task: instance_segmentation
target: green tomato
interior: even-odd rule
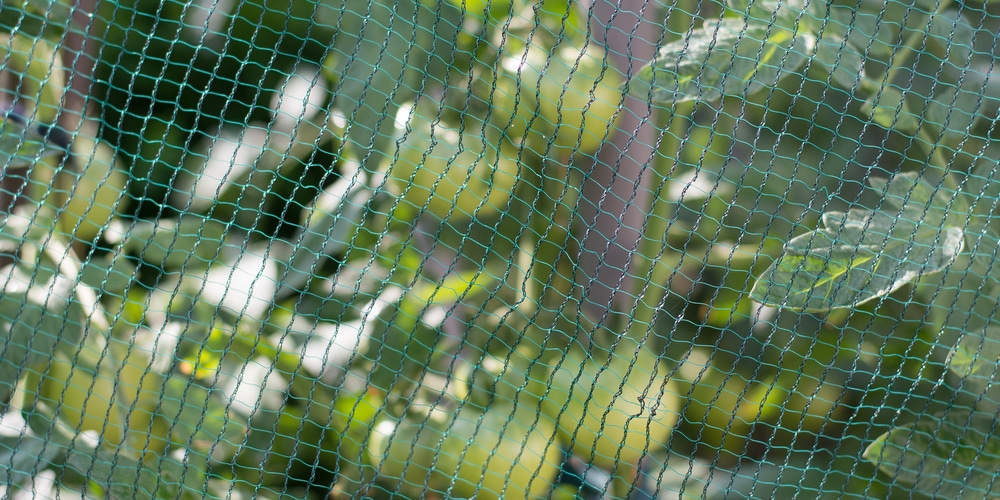
[[[551,145],[549,156],[577,152],[592,153],[612,134],[624,96],[621,87],[625,79],[610,64],[603,49],[592,43],[584,47],[562,44],[551,50],[536,44],[525,45],[521,53],[515,53],[521,44],[511,43],[513,50],[502,57],[493,99],[494,105],[494,123],[505,129],[510,139],[517,140],[525,137],[536,142],[545,141]]]
[[[755,420],[760,411],[762,394],[759,387],[736,373],[727,372],[707,362],[690,361],[678,368],[679,377],[687,380],[690,385],[679,430],[689,439],[697,442],[696,453],[721,463],[731,463],[738,460],[747,453],[747,448]]]
[[[819,380],[809,373],[824,373],[820,371],[806,372],[789,371],[776,377],[771,384],[761,384],[767,392],[762,404],[761,422],[772,427],[766,438],[770,446],[809,446],[822,435],[841,425],[846,418],[847,407],[841,403],[845,393],[842,385],[828,379]]]
[[[545,119],[540,116],[536,96],[536,89],[528,86],[517,72],[520,61],[512,57],[503,57],[501,61],[500,71],[495,74],[495,86],[483,85],[476,89],[484,94],[480,97],[486,102],[491,102],[490,121],[510,139],[516,142],[523,140],[531,126],[544,129],[548,127]],[[539,60],[536,64],[543,63]]]
[[[129,178],[117,160],[114,150],[104,143],[78,139],[74,143],[73,154],[81,168],[81,174],[72,190],[67,207],[60,217],[60,223],[63,228],[71,228],[75,239],[91,243],[117,214]]]
[[[15,29],[11,35],[4,34],[0,35],[0,56],[3,60],[5,73],[9,72],[17,75],[18,83],[15,89],[19,97],[18,102],[26,105],[25,116],[32,116],[42,123],[51,124],[56,121],[62,108],[61,104],[66,87],[65,73],[62,66],[56,63],[62,56],[56,44],[49,40],[37,38]]]
[[[455,377],[458,382],[456,395],[461,399],[466,399],[477,406],[484,407],[494,404],[516,404],[523,407],[536,407],[544,393],[548,371],[546,366],[519,348],[511,352],[509,357],[487,354],[477,363],[468,363],[461,366]]]
[[[555,488],[551,496],[550,500],[574,500],[587,497],[582,494],[580,486],[562,483]]]
[[[92,243],[118,214],[128,180],[124,165],[118,160],[114,149],[106,143],[95,139],[97,124],[93,122],[85,122],[82,129],[74,138],[69,154],[72,164],[68,163],[60,169],[59,160],[49,159],[39,164],[62,176],[61,184],[66,191],[59,193],[66,198],[58,199],[55,191],[48,192],[48,201],[58,209],[58,226],[61,231],[77,240]]]
[[[399,420],[387,417],[376,423],[369,439],[368,447],[370,463],[378,469],[379,483],[409,497],[423,497],[430,491],[454,498],[547,498],[559,473],[562,453],[555,440],[555,425],[543,416],[526,410],[520,411],[509,405],[497,405],[482,410],[472,405],[465,405],[455,412],[437,407],[421,417],[411,413]]]
[[[66,424],[79,431],[92,431],[102,434],[102,438],[111,443],[119,443],[123,430],[123,419],[112,401],[115,394],[115,381],[104,374],[86,368],[56,352],[43,373],[36,393],[28,395],[54,409],[58,417]]]
[[[435,454],[436,444],[445,438],[446,416],[444,412],[431,411],[431,418],[424,420],[417,416],[408,414],[401,419],[388,415],[379,418],[373,426],[368,437],[367,448],[367,457],[369,464],[377,470],[377,482],[386,488],[395,489],[402,495],[417,498],[425,488],[439,488],[441,480],[430,460],[422,457]],[[445,460],[449,460],[450,456],[433,456],[435,463]]]
[[[499,153],[499,142],[470,131],[463,132],[435,121],[437,107],[422,105],[415,109],[397,144],[396,156],[387,173],[387,183],[399,192],[403,201],[417,210],[423,210],[440,219],[452,217],[474,217],[485,218],[505,210],[517,179],[518,166],[516,161]]]
[[[553,369],[550,389],[542,403],[544,413],[558,420],[559,436],[568,443],[574,455],[613,473],[625,485],[631,483],[643,456],[666,447],[679,415],[681,403],[675,383],[667,378],[670,371],[653,353],[643,347],[634,352],[630,349],[621,349],[611,356],[609,365],[572,353]]]

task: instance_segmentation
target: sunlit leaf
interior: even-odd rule
[[[906,133],[915,133],[919,125],[919,117],[911,112],[906,105],[903,92],[895,86],[885,86],[865,101],[862,109],[869,115],[873,122],[884,128],[896,130]]]
[[[545,26],[555,34],[561,37],[571,38],[586,34],[587,27],[586,17],[584,16],[585,10],[579,8],[579,3],[571,0],[546,0],[538,3],[536,13],[536,22],[540,25]],[[491,3],[503,5],[503,1],[495,1]]]
[[[748,22],[741,19],[725,19],[717,23],[707,23],[689,37],[663,46],[652,64],[646,67],[628,84],[630,92],[641,97],[651,97],[654,103],[667,104],[684,101],[715,101],[726,95],[742,96],[776,86],[781,78],[795,73],[803,66],[816,43],[816,39],[811,35],[760,22]]]
[[[973,42],[975,35],[975,30],[964,15],[960,11],[946,10],[934,14],[929,20],[928,39],[940,46],[943,50],[947,51],[950,58],[963,66],[967,63],[972,54]]]
[[[964,232],[961,226],[945,217],[951,200],[944,193],[912,174],[899,174],[887,184],[877,181],[871,183],[877,188],[884,187],[885,194],[883,206],[875,210],[852,210],[846,213],[830,212],[823,217],[823,227],[792,239],[786,244],[784,254],[761,275],[750,294],[753,299],[765,304],[805,311],[822,311],[850,307],[887,294],[927,274],[943,270],[957,257],[964,247]]]
[[[831,83],[835,84],[846,90],[851,90],[857,87],[864,74],[864,55],[839,36],[826,33],[817,42],[815,54],[811,62],[813,66],[822,68],[831,76]]]
[[[17,429],[13,424],[24,424],[17,414],[9,413],[2,416],[4,426],[0,435],[0,481],[5,485],[21,485],[27,483],[40,471],[45,469],[63,450],[59,445],[51,443],[49,438],[26,428]]]
[[[164,385],[164,391],[160,402],[159,413],[166,421],[170,422],[171,440],[175,446],[191,448],[202,453],[211,451],[218,453],[217,447],[224,448],[242,440],[242,436],[246,429],[246,423],[231,417],[226,400],[215,390],[203,387],[181,377],[169,377]]]
[[[958,343],[951,351],[948,358],[948,369],[957,376],[961,378],[961,390],[980,396],[1000,382],[1000,326],[991,324],[982,330],[973,332],[965,332]]]
[[[815,31],[820,25],[816,22],[818,15],[822,16],[824,8],[815,2],[809,2],[805,0],[728,0],[726,4],[728,8],[752,22],[761,22],[771,25],[776,25],[785,28],[792,28],[798,24],[810,31]]]
[[[897,481],[937,498],[958,499],[982,499],[1000,494],[1000,482],[995,478],[1000,466],[1000,439],[997,435],[997,420],[995,415],[956,410],[945,415],[927,416],[910,425],[895,428],[879,437],[864,453],[864,458],[877,465],[881,472]]]

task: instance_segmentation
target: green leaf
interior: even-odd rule
[[[960,68],[966,66],[972,54],[973,42],[975,35],[975,29],[961,12],[950,10],[934,13],[930,20],[927,34],[928,39],[939,46],[948,53],[950,59],[958,63]]]
[[[795,73],[803,66],[816,44],[815,37],[780,26],[758,21],[747,22],[741,19],[725,19],[717,23],[707,23],[689,37],[663,46],[652,63],[644,68],[628,85],[630,93],[642,97],[651,97],[654,103],[669,104],[685,101],[716,101],[725,95],[741,96],[772,88],[784,77]]]
[[[884,206],[875,210],[852,210],[846,213],[830,212],[823,216],[821,229],[795,237],[786,244],[784,254],[761,275],[751,292],[751,298],[761,303],[796,310],[819,312],[851,307],[892,292],[905,284],[914,282],[924,275],[942,270],[954,261],[964,247],[964,232],[961,225],[947,216],[951,198],[914,174],[904,173],[896,176],[889,182],[872,180],[873,187],[884,189]]]
[[[910,425],[895,428],[880,437],[865,450],[864,458],[877,466],[881,472],[897,481],[910,485],[915,489],[938,498],[957,499],[980,499],[1000,494],[1000,482],[995,479],[1000,466],[1000,438],[996,434],[997,421],[995,415],[965,411],[953,411],[945,415],[927,416]]]
[[[47,141],[39,131],[38,124],[32,122],[24,123],[18,118],[10,117],[10,113],[0,109],[0,161],[0,165],[6,165],[5,169],[30,167],[39,161],[47,157],[64,153],[63,149]]]
[[[452,67],[466,65],[472,55],[458,46],[458,29],[462,24],[462,11],[449,2],[438,2],[374,0],[370,1],[339,0],[327,2],[318,13],[320,22],[340,28],[333,42],[331,54],[324,63],[324,72],[337,86],[332,106],[347,117],[346,141],[365,171],[375,171],[384,159],[392,140],[395,116],[401,104],[418,93],[445,85]]]
[[[52,40],[60,39],[63,33],[69,24],[73,11],[70,3],[62,0],[3,0],[0,4],[0,31],[7,32],[16,32],[33,37],[44,36]]]
[[[978,332],[965,332],[958,343],[949,354],[947,366],[949,370],[961,379],[961,388],[963,392],[968,392],[978,396],[982,396],[1000,381],[1000,326],[991,324]]]
[[[126,255],[110,252],[103,256],[92,256],[82,263],[81,276],[81,283],[95,290],[100,290],[105,297],[109,296],[124,297],[137,276],[136,266]]]
[[[862,110],[869,115],[873,122],[884,128],[895,130],[905,133],[915,133],[920,123],[919,117],[911,112],[907,107],[903,92],[895,86],[884,86],[864,103]]]
[[[931,95],[926,100],[924,116],[925,123],[934,127],[934,131],[939,131],[949,143],[956,143],[967,140],[977,119],[993,119],[983,115],[986,109],[991,106],[983,101],[982,88],[977,88],[973,85],[961,86],[938,82],[934,87]]]
[[[898,42],[898,26],[894,23],[884,22],[884,4],[880,3],[866,8],[863,4],[860,11],[856,6],[831,6],[830,13],[830,23],[826,29],[843,33],[854,52],[866,55],[865,59],[885,60],[891,57]]]
[[[227,229],[225,224],[193,214],[186,214],[178,220],[162,219],[155,222],[137,221],[127,227],[122,244],[123,250],[130,255],[138,256],[143,262],[165,271],[202,269],[219,259],[226,242]]]
[[[796,50],[802,51],[801,56],[810,60],[811,66],[821,68],[832,76],[832,82],[848,90],[855,88],[860,77],[864,75],[865,48],[859,49],[845,41],[843,28],[852,27],[853,18],[842,25],[835,19],[828,19],[827,4],[822,2],[759,0],[749,3],[743,0],[731,0],[728,7],[744,16],[752,23],[764,23],[774,28],[796,31],[800,35],[806,33],[821,34],[816,42],[811,44],[796,44]]]
[[[861,80],[864,76],[864,56],[840,36],[824,33],[817,43],[815,52],[811,64],[825,70],[831,77],[831,82],[846,90],[851,90],[859,86]],[[804,54],[808,57],[812,54]]]
[[[281,298],[307,288],[310,282],[318,279],[315,273],[320,264],[329,256],[339,256],[344,254],[356,240],[359,228],[371,214],[368,207],[375,193],[366,183],[365,179],[347,179],[333,183],[322,192],[309,210],[302,228],[294,239],[295,245],[290,256],[276,295]]]
[[[50,466],[51,462],[64,450],[61,444],[52,442],[50,438],[39,434],[26,426],[19,432],[12,432],[18,424],[25,424],[16,413],[8,413],[2,416],[4,423],[3,433],[0,437],[0,483],[9,486],[26,484],[37,474]]]
[[[819,7],[817,2],[809,2],[802,0],[787,0],[783,1],[773,0],[727,0],[726,5],[729,10],[736,13],[738,17],[747,19],[751,23],[761,23],[780,26],[784,28],[791,28],[802,23],[806,23],[802,27],[809,31],[818,31],[818,25],[815,14],[822,14],[822,12],[813,12],[817,9],[825,9],[825,7]]]

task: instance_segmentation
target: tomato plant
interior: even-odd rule
[[[96,74],[81,128],[66,108],[84,76],[63,46],[71,9],[61,1],[22,0],[0,6],[3,199],[15,200],[0,232],[0,324],[4,329],[0,392],[4,422],[22,423],[19,435],[0,434],[6,493],[173,498],[189,496],[591,498],[673,494],[714,498],[819,494],[893,497],[918,492],[953,499],[995,494],[996,347],[995,224],[995,30],[1000,29],[991,2],[719,0],[640,9],[667,28],[654,58],[644,67],[619,68],[614,62],[634,55],[612,40],[620,25],[598,26],[599,8],[572,1],[343,0],[98,2],[89,31]],[[610,266],[615,252],[629,253],[612,300],[594,301],[603,273],[589,267],[594,259]],[[635,180],[621,167],[637,140],[656,142]],[[597,253],[587,239],[606,231],[622,238]],[[641,220],[612,211],[615,202],[640,210]],[[592,211],[619,222],[611,231],[590,219]],[[621,130],[624,116],[658,131]],[[52,492],[37,490],[41,472],[56,479]]]
[[[879,22],[869,17],[895,11],[890,6],[859,4],[860,9],[836,5],[751,3],[728,2],[726,15],[691,32],[687,39],[663,45],[655,61],[643,69],[632,90],[677,110],[689,110],[687,103],[716,103],[730,96],[751,97],[817,70],[823,71],[828,92],[862,104],[840,109],[887,131],[880,146],[895,149],[894,136],[917,147],[886,161],[904,161],[863,175],[876,202],[849,201],[843,206],[830,196],[823,204],[812,229],[785,238],[782,252],[758,276],[748,297],[799,319],[810,315],[847,316],[873,302],[878,308],[907,296],[917,300],[920,287],[942,290],[958,275],[972,272],[991,290],[989,271],[980,266],[993,258],[981,253],[981,241],[996,239],[981,196],[992,196],[987,165],[990,139],[982,135],[982,124],[995,112],[960,99],[963,92],[986,94],[986,88],[972,89],[951,81],[948,72],[936,72],[931,68],[955,65],[974,72],[975,28],[961,5],[939,4],[923,18],[926,33],[904,22],[893,29],[901,44],[896,48],[885,45]],[[960,441],[973,434],[981,453],[995,445],[996,438],[976,420],[978,404],[955,411],[939,411],[941,400],[918,414],[915,422],[897,423],[859,455],[893,479],[894,486],[925,491],[948,498],[991,491],[979,477],[968,484],[968,467],[959,473],[942,457],[969,445]],[[778,398],[783,414],[780,424],[821,433],[814,418],[829,413],[818,422],[827,426],[835,413],[837,388],[805,381],[811,363],[835,367],[839,363],[810,353],[798,366],[801,379],[792,385],[779,376],[777,386],[794,391]],[[967,314],[952,315],[956,295],[945,293],[927,301],[930,327],[941,331],[936,340],[946,346],[957,342],[952,355],[964,360],[948,369],[961,374],[984,361],[963,348],[966,338],[987,339],[993,320],[970,321]],[[922,361],[931,372],[914,375],[915,379],[945,377],[944,359],[930,355]],[[848,34],[823,29],[829,22],[842,22],[858,29]],[[975,308],[990,307],[995,301],[986,294],[968,298]],[[800,413],[816,403],[823,408],[816,417]],[[949,431],[934,437],[923,434],[931,426]],[[844,120],[834,131],[839,139],[848,135]],[[994,466],[989,460],[967,466],[992,470]],[[936,398],[958,398],[955,392],[943,390]],[[908,83],[900,81],[903,73],[919,75]],[[877,65],[866,58],[894,56]],[[918,461],[920,474],[906,473]],[[803,161],[818,173],[824,167]],[[950,119],[958,108],[963,116]],[[844,385],[840,395],[851,393]]]
[[[507,208],[509,199],[517,179],[517,161],[500,153],[499,138],[476,134],[441,125],[433,126],[438,110],[432,103],[422,102],[412,109],[397,145],[392,165],[387,174],[387,179],[400,193],[401,199],[410,206],[412,211],[426,211],[436,217],[446,219],[454,215],[460,217],[477,216],[489,218]]]

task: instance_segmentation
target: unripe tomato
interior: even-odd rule
[[[635,353],[630,349],[624,349],[613,355],[608,365],[573,353],[553,369],[550,389],[542,403],[543,412],[553,418],[558,418],[558,430],[560,437],[570,444],[572,452],[578,457],[621,476],[629,472],[634,473],[641,458],[651,452],[665,448],[678,418],[681,401],[673,381],[668,379],[669,369],[649,350],[641,348]]]
[[[488,217],[505,209],[517,178],[517,162],[499,154],[499,141],[471,131],[462,132],[436,121],[436,106],[422,104],[415,109],[397,143],[396,158],[387,171],[387,182],[399,192],[403,201],[418,210],[424,210],[441,219],[452,217]]]
[[[548,375],[547,366],[521,350],[515,350],[509,354],[509,358],[487,354],[478,363],[461,365],[455,378],[458,383],[458,398],[467,399],[474,404],[483,407],[493,404],[517,404],[524,407],[536,407],[540,398],[544,393]]]
[[[399,420],[385,418],[376,423],[369,440],[369,460],[379,470],[379,481],[384,487],[398,489],[399,493],[414,498],[425,497],[427,492],[446,494],[452,498],[544,498],[548,496],[559,473],[562,453],[555,441],[555,427],[552,422],[527,410],[516,410],[511,405],[497,405],[482,410],[472,405],[466,405],[456,411],[435,408],[426,416],[408,415]]]
[[[588,498],[580,492],[581,487],[574,484],[562,483],[555,488],[549,500],[575,500],[581,498]]]
[[[575,150],[592,154],[612,133],[623,98],[623,77],[609,62],[603,49],[593,44],[581,47],[563,43],[550,51],[536,43],[529,43],[518,53],[518,43],[511,43],[513,51],[503,56],[497,78],[497,89],[493,95],[495,124],[506,128],[508,136],[516,140],[526,135],[536,141],[548,141],[553,149],[548,153],[566,154]]]
[[[840,401],[844,398],[845,390],[834,375],[828,379],[818,380],[808,373],[822,373],[822,371],[801,373],[787,372],[777,376],[771,384],[761,386],[767,389],[766,399],[761,407],[765,410],[761,415],[761,422],[772,427],[768,434],[762,437],[772,447],[808,446],[821,436],[841,426],[847,417],[848,408]]]
[[[550,126],[545,118],[541,117],[536,97],[537,89],[524,80],[517,70],[523,61],[512,57],[503,57],[501,61],[500,71],[495,74],[495,88],[488,85],[481,85],[476,89],[483,93],[482,99],[491,104],[490,121],[510,139],[516,142],[523,140],[530,127],[549,130]],[[538,60],[533,64],[543,64],[545,60]]]
[[[137,348],[133,348],[124,353],[116,374],[115,385],[117,392],[116,405],[122,416],[124,429],[121,446],[143,456],[159,456],[168,446],[172,423],[157,416],[157,409],[164,397],[165,375],[156,369],[147,351]],[[141,328],[134,334],[136,339],[145,339],[154,332]]]
[[[372,428],[368,438],[367,449],[367,457],[370,465],[377,469],[376,481],[383,487],[396,490],[400,494],[407,497],[418,498],[425,489],[437,490],[441,487],[444,480],[436,471],[436,467],[454,468],[454,462],[451,456],[444,454],[436,454],[437,444],[444,439],[448,416],[445,411],[432,410],[429,415],[419,415],[408,414],[399,419],[389,415],[379,418]]]
[[[761,412],[761,394],[758,387],[740,375],[723,370],[708,362],[689,361],[678,368],[678,378],[685,379],[688,386],[687,399],[683,406],[683,418],[679,428],[687,438],[697,443],[696,453],[721,463],[730,463],[745,455],[757,414]]]
[[[80,366],[57,352],[50,360],[46,370],[44,370],[37,391],[34,395],[37,401],[44,403],[55,410],[62,421],[76,430],[100,432],[108,442],[118,443],[123,432],[122,419],[113,401],[115,393],[115,381],[106,375]]]
[[[15,30],[11,35],[0,35],[0,57],[4,62],[4,71],[18,75],[19,81],[16,89],[20,101],[27,107],[25,116],[32,116],[42,123],[51,124],[56,121],[62,108],[61,103],[66,87],[65,71],[60,63],[62,56],[56,44],[49,40],[35,37]]]
[[[58,216],[59,228],[77,240],[85,242],[93,242],[118,213],[128,179],[124,166],[118,160],[114,149],[104,142],[95,140],[96,124],[86,121],[84,127],[73,139],[69,154],[72,163],[67,163],[58,174],[64,177],[62,184],[67,191],[65,201],[56,201],[54,192],[49,193],[50,201],[58,204],[57,209],[62,209]],[[51,168],[57,167],[52,160],[47,160]]]

